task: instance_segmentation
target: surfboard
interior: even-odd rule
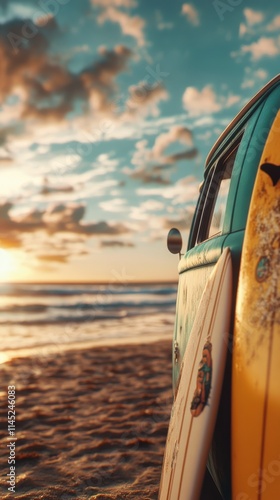
[[[181,366],[179,382],[171,414],[162,470],[159,496],[159,500],[194,500],[199,498],[205,472],[207,459],[213,434],[221,392],[227,350],[231,308],[232,278],[232,266],[230,250],[228,248],[223,251],[206,284],[197,312]]]
[[[280,121],[280,110],[277,115],[270,130],[261,158],[253,191],[248,216],[242,253],[236,305],[234,334],[232,376],[232,499],[237,500],[279,500],[280,496],[280,280]]]

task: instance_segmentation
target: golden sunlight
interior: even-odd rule
[[[16,267],[16,262],[14,258],[11,253],[7,250],[0,248],[0,281],[4,281],[10,278],[14,273],[17,266]]]

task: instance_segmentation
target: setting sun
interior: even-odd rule
[[[4,281],[7,279],[14,273],[15,269],[15,261],[11,253],[8,251],[4,249],[0,248],[0,281]]]

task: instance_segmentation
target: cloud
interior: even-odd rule
[[[45,177],[43,183],[43,185],[40,191],[40,194],[47,196],[47,195],[55,193],[69,193],[74,192],[74,190],[73,186],[67,185],[69,186],[64,186],[50,185],[48,178]]]
[[[246,74],[244,80],[241,85],[241,88],[251,88],[260,83],[260,81],[268,79],[268,75],[267,71],[261,68],[257,69],[259,70],[254,71],[250,68],[246,68],[245,72]]]
[[[1,229],[0,242],[0,247],[2,248],[11,249],[16,248],[20,248],[22,245],[21,239],[16,235],[9,232],[10,231],[6,232]]]
[[[113,198],[115,199],[107,200],[109,201],[100,202],[99,207],[106,211],[113,212],[122,212],[127,211],[126,201],[122,199],[118,198]]]
[[[37,259],[45,262],[49,262],[64,263],[68,262],[69,257],[70,257],[69,255],[57,254],[50,254],[52,253],[48,254],[36,255]]]
[[[154,217],[154,213],[163,210],[165,206],[165,204],[158,200],[150,199],[141,203],[136,206],[130,206],[130,209],[129,216],[132,220],[143,221],[147,222],[148,223],[152,216],[153,217]],[[142,229],[145,231],[145,228]]]
[[[139,47],[143,47],[145,44],[144,30],[146,22],[141,16],[132,16],[127,10],[137,6],[137,2],[133,0],[91,0],[92,4],[102,9],[100,14],[97,19],[100,25],[107,21],[118,24],[123,34],[132,37],[136,40]],[[120,10],[124,8],[125,10]]]
[[[157,173],[153,172],[153,168],[141,167],[139,167],[135,169],[131,169],[127,167],[123,168],[123,172],[133,179],[138,180],[145,184],[157,184],[166,185],[170,184],[170,180]]]
[[[185,159],[189,160],[197,157],[198,153],[197,149],[193,145],[193,139],[192,132],[187,128],[183,126],[172,126],[168,132],[159,135],[156,139],[152,149],[147,148],[147,141],[143,140],[136,143],[136,150],[132,158],[131,163],[136,165],[136,169],[124,168],[123,172],[133,179],[139,180],[145,184],[152,183],[167,185],[171,184],[168,171],[178,162]],[[189,149],[177,152],[167,155],[165,153],[166,149],[171,145],[179,143],[189,146]],[[166,175],[162,175],[164,171]]]
[[[173,28],[175,24],[169,21],[165,21],[163,18],[163,16],[160,10],[156,10],[155,14],[156,22],[157,29],[161,31],[162,30],[169,30]]]
[[[99,59],[77,73],[72,73],[62,62],[47,53],[49,44],[45,29],[41,29],[35,36],[24,40],[25,45],[20,47],[21,50],[13,50],[7,39],[7,34],[11,33],[22,39],[22,21],[14,21],[2,26],[0,37],[0,51],[2,65],[4,69],[0,83],[0,97],[2,101],[20,89],[23,103],[21,118],[35,118],[45,122],[49,120],[58,121],[64,119],[70,112],[74,111],[77,101],[81,104],[84,112],[89,109],[88,102],[93,112],[102,112],[111,111],[113,98],[116,88],[115,80],[118,74],[126,70],[128,63],[132,56],[132,51],[123,45],[116,46],[111,51],[103,47],[99,49]]]
[[[161,100],[167,100],[169,96],[167,91],[161,83],[157,83],[151,86],[145,82],[140,82],[139,84],[135,85],[129,87],[129,97],[125,105],[125,110],[122,116],[124,120],[133,118],[136,115],[140,115],[144,116],[149,113],[153,114],[156,117],[159,113],[157,105]]]
[[[147,212],[151,211],[155,212],[154,211],[162,210],[164,208],[164,204],[163,203],[156,200],[152,200],[152,199],[141,203],[141,204],[140,208],[145,211]]]
[[[187,210],[184,216],[185,217],[173,219],[167,218],[163,219],[163,228],[168,230],[174,227],[182,231],[185,231],[186,229],[190,229],[192,222],[194,213],[190,210]]]
[[[136,6],[137,4],[135,0],[91,0],[91,3],[95,6],[106,8],[114,6],[115,7],[120,7],[131,8]]]
[[[197,178],[193,176],[188,176],[181,179],[171,186],[167,186],[163,188],[139,188],[136,193],[140,196],[147,196],[151,197],[158,196],[168,200],[173,200],[170,202],[174,205],[189,203],[196,203],[198,197],[199,189],[199,182]]]
[[[134,243],[117,240],[103,240],[100,242],[100,246],[104,248],[108,247],[111,248],[118,248],[129,247],[135,247]]]
[[[183,104],[185,108],[191,116],[196,116],[215,113],[219,111],[225,107],[229,107],[235,104],[240,101],[240,96],[230,95],[226,97],[224,96],[217,96],[210,85],[206,85],[201,91],[194,87],[187,87],[183,95]]]
[[[21,216],[11,217],[10,212],[13,207],[12,203],[8,202],[4,202],[0,207],[0,223],[2,232],[5,236],[12,234],[11,242],[15,241],[17,247],[19,244],[19,235],[25,233],[30,233],[38,231],[44,231],[49,234],[64,233],[78,234],[87,236],[108,235],[116,235],[128,233],[130,231],[123,223],[108,223],[104,221],[86,223],[82,221],[85,214],[85,206],[82,204],[57,204],[49,206],[46,210],[33,209],[29,212]]]
[[[268,32],[279,31],[280,27],[280,15],[278,15],[267,25],[266,29]]]
[[[243,13],[245,18],[245,22],[240,23],[239,34],[240,37],[244,37],[246,35],[252,35],[255,33],[256,25],[258,25],[264,21],[264,13],[248,8],[244,8]]]
[[[257,61],[265,57],[273,57],[277,56],[280,52],[280,37],[276,38],[261,37],[258,41],[247,45],[242,45],[240,52],[236,53],[232,53],[232,56],[250,54],[253,61]]]
[[[241,23],[239,29],[239,36],[242,38],[244,36],[248,33],[250,33],[250,31],[245,23]]]
[[[169,146],[175,142],[179,142],[187,145],[191,147],[193,146],[193,135],[191,131],[187,128],[182,126],[173,126],[169,131],[158,136],[155,141],[153,148],[153,154],[157,157],[161,157],[164,152],[167,148]]]
[[[253,26],[260,23],[264,20],[264,15],[262,12],[253,10],[254,9],[246,8],[245,8],[243,12],[247,23],[249,26]]]
[[[99,15],[98,20],[99,23],[102,24],[106,21],[111,21],[111,22],[119,24],[123,34],[130,36],[136,39],[138,46],[143,47],[145,44],[144,31],[145,23],[144,19],[139,16],[132,16],[113,7],[108,7]]]
[[[221,105],[218,101],[217,97],[210,85],[206,86],[200,91],[194,87],[187,87],[183,95],[183,104],[186,110],[193,116],[204,114],[209,114],[217,112],[221,109]]]
[[[198,155],[198,151],[195,147],[191,149],[186,151],[179,152],[171,155],[166,156],[162,158],[162,163],[155,166],[154,167],[154,171],[161,171],[171,166],[180,161],[184,160],[190,160],[196,158]]]
[[[200,22],[199,14],[197,10],[193,5],[187,3],[182,5],[182,14],[186,16],[189,22],[195,26],[199,26]]]
[[[5,166],[13,162],[13,161],[8,149],[0,146],[0,167],[3,166]],[[1,137],[0,139],[1,141]],[[4,137],[3,138],[4,140]]]

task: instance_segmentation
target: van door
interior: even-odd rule
[[[179,267],[179,280],[176,321],[174,341],[174,349],[173,380],[175,389],[181,363],[199,302],[208,277],[214,265],[220,257],[225,239],[227,235],[224,231],[226,213],[230,190],[234,190],[234,168],[238,149],[242,136],[242,131],[224,154],[206,172],[205,179],[201,191],[191,233],[189,245],[190,248],[180,262]]]

